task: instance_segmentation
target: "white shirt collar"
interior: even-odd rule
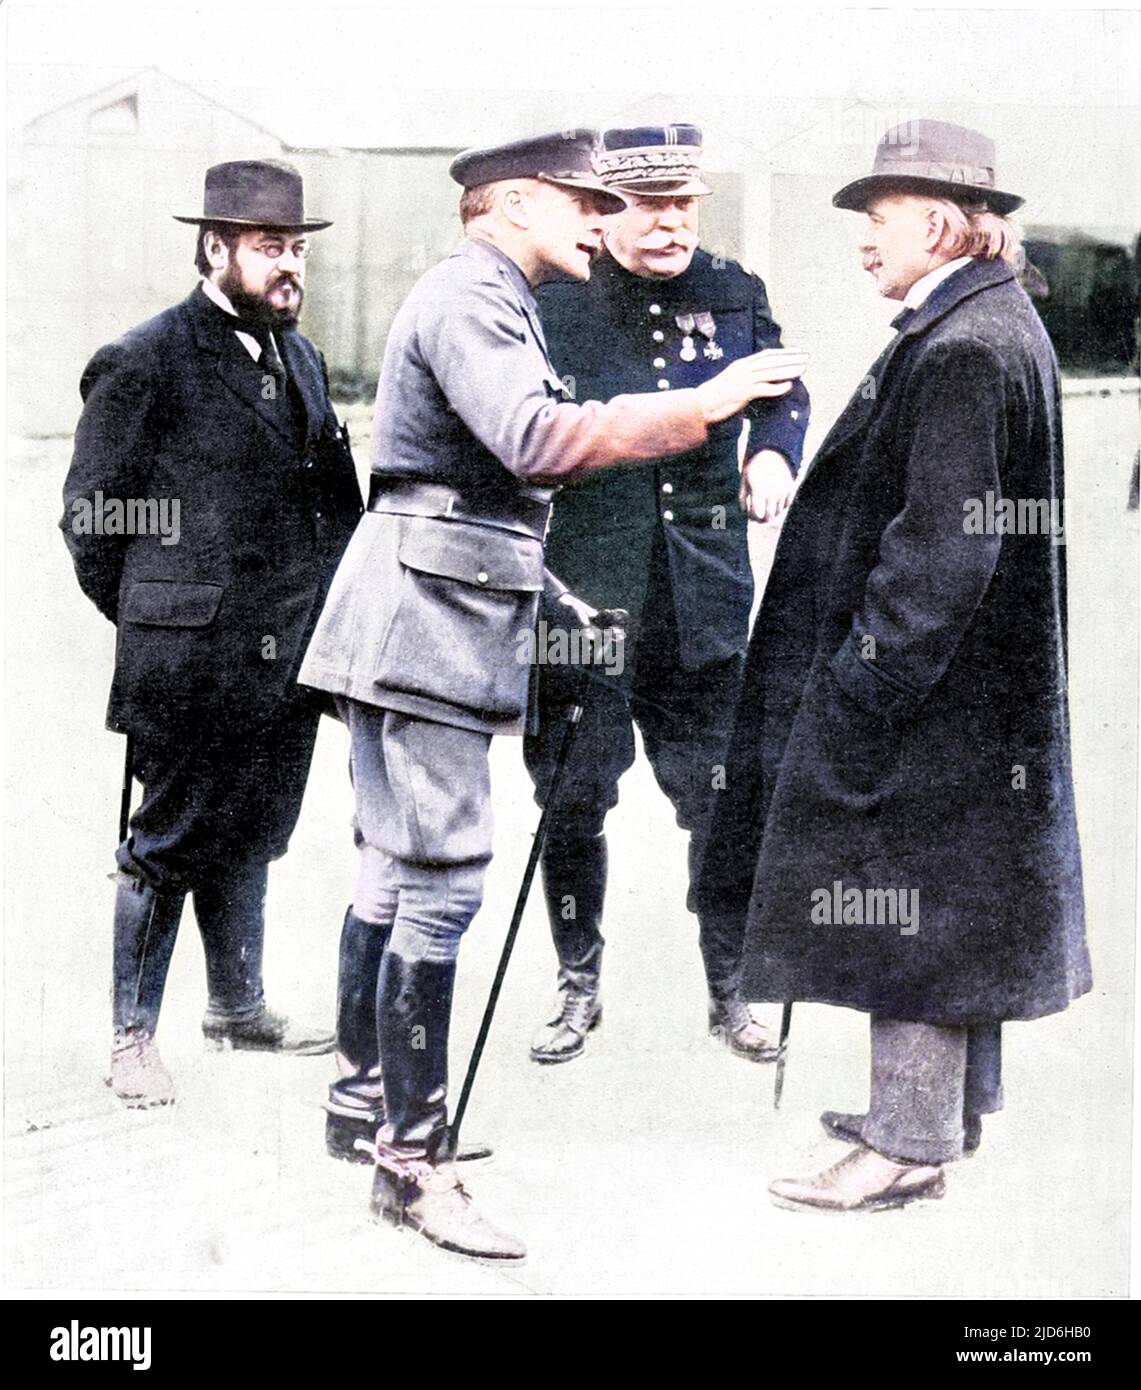
[[[223,292],[209,279],[202,277],[201,286],[203,291],[209,299],[225,312],[235,318],[239,317],[228,296]],[[249,352],[255,362],[259,362],[262,352],[261,343],[252,335],[235,327],[235,334]]]
[[[940,283],[962,268],[971,263],[973,257],[963,256],[946,263],[929,272],[914,283],[907,292],[903,301],[903,308],[918,309]]]

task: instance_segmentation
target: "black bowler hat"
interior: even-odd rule
[[[708,195],[712,191],[700,177],[703,139],[701,129],[691,124],[673,124],[665,126],[610,129],[603,133],[596,163],[600,174],[608,188],[640,196],[681,197]]]
[[[331,221],[305,218],[302,175],[292,164],[276,160],[238,160],[211,166],[205,174],[204,210],[202,215],[175,216],[180,222],[198,224],[213,222],[236,225],[278,228],[292,230],[317,231],[331,226]]]
[[[452,177],[466,189],[506,179],[519,178],[534,178],[572,189],[593,191],[612,213],[625,210],[626,200],[608,189],[597,175],[594,166],[594,154],[598,139],[596,131],[581,128],[522,140],[496,147],[465,150],[454,158],[449,171]]]
[[[915,119],[888,130],[877,145],[872,174],[846,185],[831,199],[835,207],[862,212],[871,198],[886,192],[934,193],[960,201],[985,203],[988,209],[1003,216],[1023,205],[1022,197],[996,190],[994,141],[973,129],[930,119]]]

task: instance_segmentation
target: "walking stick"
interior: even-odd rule
[[[133,736],[127,733],[119,812],[118,843],[123,844],[127,837],[133,782]]]
[[[457,1149],[460,1130],[498,1001],[499,996],[555,807],[566,767],[577,735],[589,687],[590,666],[583,665],[574,702],[568,711],[556,761],[502,952],[451,1125],[453,1152]],[[608,619],[606,627],[620,627],[626,615],[619,610],[610,610],[595,617]]]
[[[790,1000],[783,1002],[779,1042],[779,1050],[775,1070],[773,1104],[775,1110],[779,1109],[783,1090],[785,1069],[788,1050],[788,1039],[790,1030],[793,1002]]]

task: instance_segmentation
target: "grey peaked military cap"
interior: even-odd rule
[[[598,136],[595,130],[580,128],[520,140],[500,146],[465,150],[455,157],[449,171],[452,177],[466,189],[510,178],[536,178],[572,189],[593,191],[612,212],[621,212],[626,206],[626,200],[606,187],[596,173],[594,159]]]

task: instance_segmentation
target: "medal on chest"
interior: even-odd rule
[[[675,321],[683,336],[682,345],[679,351],[679,358],[685,362],[693,362],[698,357],[693,334],[698,333],[707,340],[702,350],[705,358],[714,362],[723,356],[723,349],[715,342],[716,324],[711,312],[704,311],[694,314],[680,314],[675,317]]]

